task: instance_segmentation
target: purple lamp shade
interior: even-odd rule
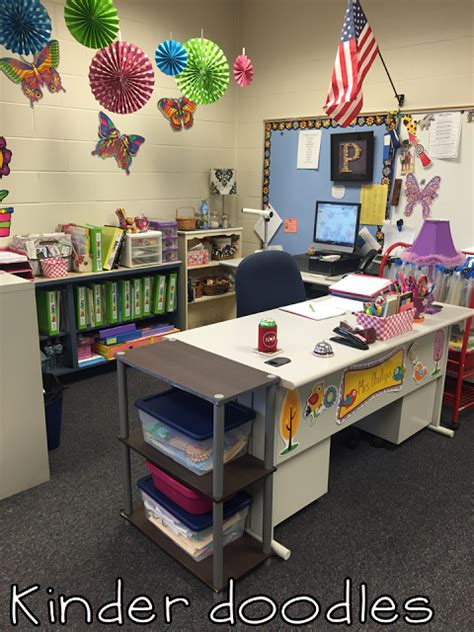
[[[399,255],[402,260],[421,265],[441,263],[447,267],[452,267],[464,263],[466,257],[461,252],[457,251],[454,245],[448,220],[440,219],[426,219],[411,248],[406,250]]]

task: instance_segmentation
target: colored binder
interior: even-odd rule
[[[87,288],[82,286],[76,286],[76,322],[78,330],[83,330],[87,328],[88,324],[88,313]]]
[[[109,324],[113,324],[117,323],[119,319],[118,298],[118,283],[114,281],[110,281],[105,283],[106,305],[106,319]]]
[[[170,273],[168,281],[168,286],[166,306],[166,312],[175,312],[177,305],[177,281],[178,275],[175,271],[174,273]]]
[[[141,318],[142,314],[142,283],[140,278],[132,279],[132,318],[134,319]]]
[[[166,275],[158,275],[154,278],[153,297],[153,314],[162,314],[165,312],[166,304]]]
[[[90,238],[90,242],[92,261],[92,266],[94,272],[102,271],[102,237],[101,228],[99,227],[89,226]]]
[[[60,293],[56,290],[50,290],[48,291],[41,291],[37,292],[37,309],[39,330],[42,335],[57,335],[60,331]]]
[[[121,241],[123,233],[123,230],[119,228],[110,226],[102,226],[101,231],[102,266],[104,270],[112,270],[114,265],[115,260]]]
[[[143,316],[151,315],[152,311],[152,277],[148,276],[142,277],[142,312]]]
[[[104,324],[104,317],[102,295],[102,288],[101,284],[92,284],[89,288],[89,299],[92,300],[92,304],[90,307],[91,322],[91,326],[94,327],[100,326]]]
[[[122,279],[120,282],[120,296],[121,308],[120,312],[122,321],[130,321],[132,317],[131,296],[131,281],[128,279]]]

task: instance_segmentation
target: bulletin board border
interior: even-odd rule
[[[264,124],[265,129],[262,198],[263,208],[269,205],[269,200],[271,173],[271,154],[272,132],[299,131],[309,129],[342,129],[349,130],[355,126],[380,126],[385,125],[387,133],[397,128],[398,122],[397,112],[384,112],[364,115],[360,115],[347,126],[343,127],[330,117],[318,116],[302,118],[266,120]],[[389,209],[389,201],[392,183],[394,150],[391,144],[388,158],[383,161],[382,177],[380,183],[388,185],[387,206],[387,213]]]

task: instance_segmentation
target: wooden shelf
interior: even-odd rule
[[[243,231],[243,227],[230,227],[226,228],[206,229],[195,230],[193,231],[182,231],[178,230],[178,235],[184,236],[192,238],[196,238],[209,236],[230,235]]]
[[[121,513],[123,517],[156,544],[164,551],[215,591],[219,592],[225,588],[230,578],[238,579],[248,574],[255,568],[263,563],[270,556],[262,553],[262,544],[247,534],[224,548],[224,577],[222,586],[213,586],[213,555],[198,563],[188,554],[165,535],[147,519],[141,502],[137,509],[130,515]]]
[[[222,498],[213,498],[212,487],[212,471],[202,476],[196,475],[190,470],[182,466],[144,441],[142,429],[138,428],[131,433],[128,439],[119,439],[126,445],[188,487],[216,501],[227,500],[230,496],[273,473],[277,468],[266,469],[262,461],[250,455],[245,455],[224,465],[224,482]]]
[[[188,266],[188,271],[203,269],[207,268],[216,267],[220,265],[222,263],[219,261],[215,261],[213,260],[206,264],[202,264],[198,265]]]
[[[188,305],[198,304],[200,303],[218,299],[225,298],[231,296],[231,297],[235,296],[235,291],[231,291],[229,292],[225,292],[225,293],[212,296],[203,296],[194,300],[195,301],[189,302],[188,301]]]
[[[40,341],[50,340],[56,338],[60,338],[69,335],[68,332],[61,331],[60,333],[49,335],[40,334],[39,337]]]
[[[104,324],[99,326],[82,329],[77,331],[78,335],[106,329],[110,329],[112,327],[133,323],[137,323],[142,321],[146,321],[150,320],[154,318],[159,318],[167,315],[168,314],[174,314],[174,312],[168,312],[163,314],[153,314],[132,319],[128,321],[119,322],[115,324]],[[173,333],[171,330],[169,333]]]

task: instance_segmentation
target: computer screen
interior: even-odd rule
[[[359,229],[360,203],[317,202],[316,204],[314,234],[313,240],[316,246],[316,250],[327,252],[344,253],[354,253],[356,241]]]

